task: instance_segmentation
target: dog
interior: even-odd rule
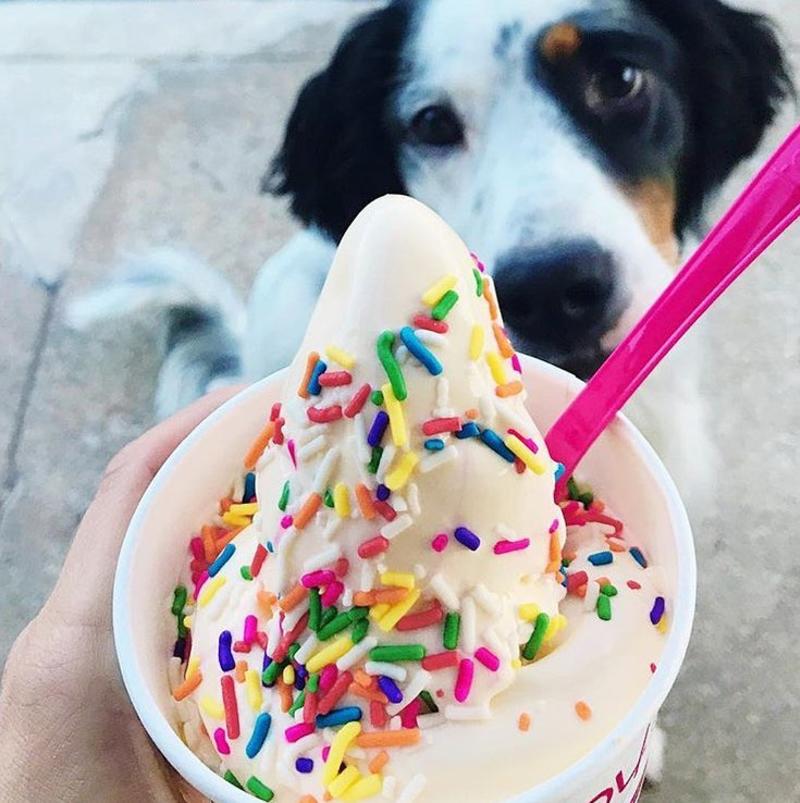
[[[131,262],[120,279],[73,306],[71,318],[78,326],[154,303],[168,308],[166,351],[156,394],[157,413],[163,417],[221,382],[260,378],[290,362],[298,346],[340,237],[366,203],[386,193],[408,193],[435,209],[480,256],[493,276],[511,338],[519,349],[588,378],[669,282],[709,198],[741,161],[753,153],[792,85],[774,27],[764,16],[735,9],[720,0],[498,0],[396,0],[362,17],[341,40],[328,65],[304,85],[288,121],[282,146],[263,181],[263,190],[287,196],[304,229],[262,267],[246,305],[219,275],[189,255],[165,250]],[[710,474],[704,408],[697,386],[703,363],[695,336],[639,393],[633,417],[664,455],[683,489],[694,492]]]

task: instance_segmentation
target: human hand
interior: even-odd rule
[[[99,488],[78,529],[55,588],[43,608],[17,639],[7,661],[0,691],[0,800],[21,803],[28,801],[198,801],[203,799],[183,782],[152,745],[130,705],[119,674],[112,638],[111,605],[114,571],[125,531],[141,496],[167,457],[198,423],[236,391],[227,388],[206,397],[126,446],[109,464]]]

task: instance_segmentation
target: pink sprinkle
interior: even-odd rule
[[[321,597],[322,604],[327,607],[334,605],[344,591],[344,586],[340,581],[336,580],[330,583]]]
[[[508,432],[512,435],[516,436],[519,440],[523,442],[534,454],[538,453],[539,449],[538,445],[530,438],[522,434],[513,428],[509,428]]]
[[[321,670],[319,684],[319,690],[321,695],[324,695],[333,685],[335,683],[338,676],[338,670],[335,664],[328,664]]]
[[[555,532],[559,529],[559,523],[558,519],[554,519],[550,526],[549,531],[550,535],[551,534]]]
[[[293,439],[289,439],[287,442],[287,448],[295,470],[297,467],[297,462],[295,448],[295,444]]]
[[[461,703],[465,702],[468,698],[471,690],[474,674],[474,663],[470,658],[465,658],[460,661],[455,686],[455,699]]]
[[[522,374],[522,368],[517,354],[516,353],[511,356],[511,362],[513,370],[519,374]]]
[[[205,583],[209,578],[208,571],[203,571],[198,578],[195,584],[194,593],[194,598],[197,599],[199,598],[199,593]]]
[[[314,732],[315,728],[313,724],[309,724],[303,722],[290,726],[285,731],[285,737],[288,743],[292,743],[296,742],[302,738],[309,735]]]
[[[433,538],[432,543],[432,547],[435,552],[440,553],[444,551],[448,544],[449,539],[447,533],[439,533]]]
[[[301,582],[304,587],[309,588],[324,586],[328,586],[336,580],[336,576],[332,570],[316,570],[306,574],[301,577]]]
[[[475,263],[476,266],[481,273],[485,272],[485,265],[474,252],[470,252],[470,255]]]
[[[192,554],[195,559],[205,562],[205,557],[203,543],[201,537],[193,537],[190,542],[190,549]]]
[[[493,672],[495,672],[499,669],[500,661],[496,655],[485,647],[479,647],[475,653],[475,658],[487,668]]]
[[[229,755],[231,751],[225,735],[225,731],[221,728],[217,728],[214,732],[214,739],[218,752],[223,755]]]
[[[328,756],[330,751],[330,745],[325,745],[322,749],[321,754],[322,752],[322,758],[323,762],[327,761]]]
[[[257,617],[253,615],[247,615],[244,621],[243,640],[248,644],[252,644],[256,641],[257,625]]]
[[[493,549],[494,553],[499,555],[524,550],[530,546],[530,538],[524,538],[516,541],[502,540],[496,543]]]
[[[403,728],[417,728],[417,718],[419,714],[421,706],[421,700],[417,697],[410,702],[405,708],[401,710],[400,715],[401,723]]]
[[[280,522],[280,526],[284,529],[287,529],[291,527],[293,523],[293,516],[287,514],[287,515],[283,516]]]

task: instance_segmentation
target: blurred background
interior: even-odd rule
[[[261,263],[284,243],[295,227],[282,202],[259,194],[258,181],[279,140],[288,111],[301,83],[324,61],[348,22],[373,4],[367,0],[228,2],[0,3],[0,378],[0,660],[51,588],[76,525],[111,454],[152,423],[152,401],[158,362],[158,322],[146,316],[79,335],[65,328],[64,304],[105,277],[121,255],[162,244],[183,245],[228,274],[244,295]],[[644,795],[647,802],[800,800],[800,552],[797,522],[800,431],[800,325],[796,265],[800,251],[800,229],[795,229],[715,307],[705,336],[712,339],[714,356],[703,385],[714,410],[712,435],[724,451],[715,498],[695,512],[700,584],[697,623],[685,668],[661,719],[669,738],[664,782]],[[796,70],[800,29],[798,0],[754,0],[749,5],[777,16]],[[740,169],[716,205],[720,211],[752,173],[759,159]],[[797,113],[790,107],[767,138],[762,157],[785,135]]]

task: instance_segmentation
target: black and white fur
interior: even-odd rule
[[[764,17],[735,10],[718,0],[397,0],[361,19],[341,42],[326,68],[306,82],[288,122],[284,142],[264,182],[265,189],[289,196],[293,213],[307,226],[261,268],[246,306],[237,299],[220,276],[184,255],[163,251],[131,266],[124,278],[75,305],[72,319],[83,324],[154,302],[169,307],[168,354],[159,378],[156,407],[162,417],[200,395],[214,382],[262,377],[289,362],[297,348],[341,235],[363,206],[384,193],[407,192],[434,208],[456,229],[492,272],[516,346],[587,377],[624,335],[671,278],[683,244],[709,196],[741,160],[752,154],[790,87],[781,47]],[[633,416],[662,451],[684,489],[708,472],[698,377],[702,367],[695,337],[642,392]]]

